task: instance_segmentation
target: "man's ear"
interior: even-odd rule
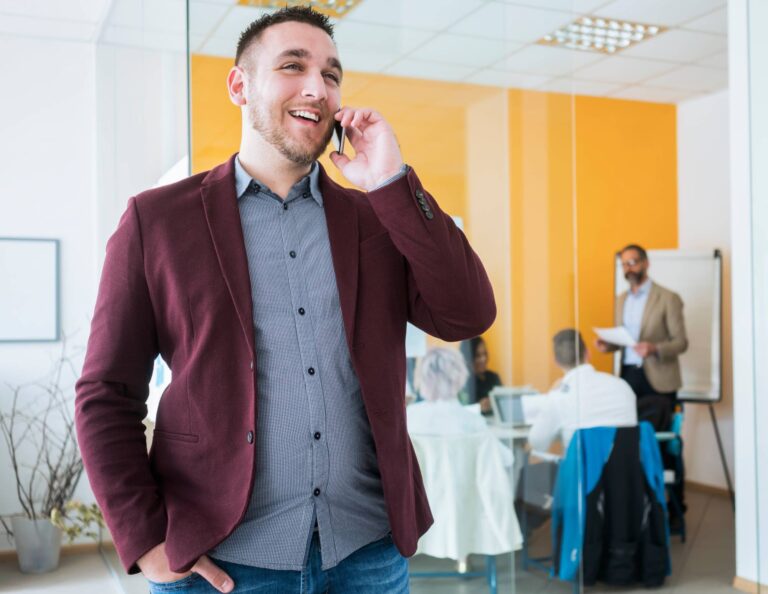
[[[231,68],[227,77],[227,86],[231,102],[237,106],[244,106],[247,102],[245,94],[245,74],[242,68],[236,65]]]

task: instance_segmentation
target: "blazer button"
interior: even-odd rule
[[[425,214],[425,216],[428,220],[432,220],[434,218],[434,214],[430,210],[426,210],[424,214]]]
[[[248,431],[247,436],[247,440],[249,444],[252,444],[254,440],[254,435],[253,431]]]
[[[424,199],[424,194],[421,189],[416,189],[415,194],[418,200],[419,199]]]

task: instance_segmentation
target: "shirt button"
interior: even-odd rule
[[[252,444],[254,440],[254,435],[253,431],[248,431],[247,435],[246,437],[249,444]]]
[[[310,193],[309,192],[305,192],[304,194],[303,192],[303,197],[306,198],[310,197]]]
[[[319,432],[315,432],[314,434],[314,438],[315,440],[319,440],[321,437],[321,433]]]
[[[292,258],[296,258],[296,252],[294,251],[290,251],[289,254],[290,257]]]
[[[302,307],[301,307],[298,309],[298,313],[303,316],[304,314],[305,316],[305,309]]]
[[[319,488],[315,488],[313,492],[314,496],[319,496],[321,492]]]
[[[289,207],[287,203],[284,203],[283,205],[283,209],[286,210],[288,210]]]
[[[311,366],[308,370],[309,375],[314,375],[315,373],[315,369],[312,367]]]

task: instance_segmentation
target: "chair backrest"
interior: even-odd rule
[[[419,552],[433,556],[460,559],[472,553],[494,555],[518,549],[522,541],[514,511],[511,480],[511,452],[489,431],[451,436],[433,436],[411,435],[412,442],[422,473],[423,480],[435,523],[419,542]]]
[[[555,547],[556,571],[561,579],[574,580],[582,563],[584,584],[592,584],[598,578],[615,583],[622,578],[631,581],[636,574],[662,580],[669,570],[668,539],[661,458],[653,428],[648,422],[636,427],[602,427],[577,430],[558,473],[553,514],[553,540]],[[646,570],[636,565],[654,557],[658,566]],[[623,566],[613,558],[624,555]]]

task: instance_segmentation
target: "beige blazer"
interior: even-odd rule
[[[652,282],[642,319],[639,342],[649,342],[656,345],[658,353],[644,359],[643,368],[650,384],[657,391],[663,393],[674,392],[680,389],[682,383],[679,356],[687,350],[688,346],[683,313],[683,303],[679,295]],[[623,312],[627,291],[617,297],[615,313],[615,325],[623,325]]]

